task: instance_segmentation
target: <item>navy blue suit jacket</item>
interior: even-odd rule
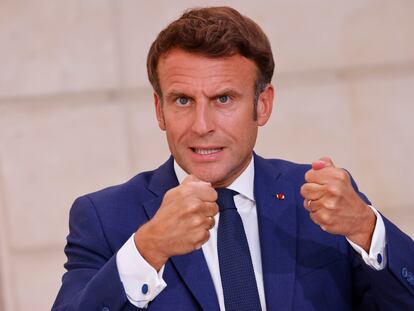
[[[307,211],[303,207],[303,199],[300,194],[300,188],[304,181],[304,174],[311,167],[280,160],[267,160],[255,155],[255,168],[254,191],[257,207],[263,273],[267,310],[414,310],[414,241],[385,218],[388,265],[383,271],[375,271],[368,267],[342,236],[326,233],[311,221]],[[79,198],[75,201],[70,213],[70,231],[65,249],[68,260],[65,266],[67,270],[62,279],[62,286],[53,307],[55,311],[72,310],[90,311],[95,310],[137,310],[127,299],[116,267],[116,252],[139,227],[153,217],[160,205],[166,191],[179,185],[173,169],[173,160],[171,158],[157,170],[140,174],[124,184],[102,190]],[[213,283],[202,250],[198,250],[188,254],[170,258],[166,264],[163,277],[168,285],[148,306],[148,310],[220,310]],[[281,201],[274,196],[282,193],[286,197]],[[362,193],[363,200],[368,201]]]

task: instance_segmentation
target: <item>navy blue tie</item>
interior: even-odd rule
[[[224,297],[225,307],[226,311],[252,311],[261,310],[260,301],[248,243],[241,218],[234,203],[234,196],[238,193],[229,189],[222,188],[217,190],[218,194],[218,203],[220,212],[217,241],[218,255],[221,279]]]

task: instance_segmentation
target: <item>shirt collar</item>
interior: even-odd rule
[[[254,172],[255,174],[254,165],[254,158],[253,155],[249,164],[239,177],[234,180],[232,184],[231,184],[226,188],[236,191],[240,194],[252,201],[254,201]],[[176,174],[178,180],[181,185],[182,182],[188,174],[179,166],[174,159],[174,170]]]

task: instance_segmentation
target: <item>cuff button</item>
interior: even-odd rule
[[[141,290],[141,291],[144,295],[148,293],[149,292],[149,288],[148,283],[147,285],[146,283],[142,285]]]
[[[383,260],[382,256],[379,252],[377,255],[377,260],[378,264],[381,264]]]

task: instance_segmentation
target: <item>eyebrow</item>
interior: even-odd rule
[[[167,93],[166,96],[167,101],[169,100],[176,99],[180,97],[185,97],[191,99],[189,100],[193,100],[194,99],[190,96],[189,96],[183,92],[172,90],[172,91]]]
[[[235,98],[239,98],[243,96],[242,95],[241,93],[233,89],[229,88],[226,88],[219,91],[208,97],[211,100],[215,99],[221,96],[227,95]],[[194,97],[187,95],[185,92],[173,90],[169,92],[165,96],[167,101],[170,100],[176,99],[180,97],[185,97],[191,99],[189,100],[194,100]]]
[[[228,88],[219,91],[214,95],[209,98],[212,99],[225,95],[233,97],[238,98],[242,96],[242,94],[233,89]]]

